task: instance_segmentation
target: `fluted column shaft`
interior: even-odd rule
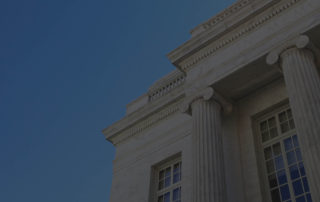
[[[320,77],[315,62],[314,54],[310,50],[304,49],[292,48],[285,51],[281,54],[281,64],[288,93],[289,99],[296,125],[297,131],[299,135],[299,139],[301,143],[301,147],[308,177],[309,184],[311,191],[313,201],[320,201]]]
[[[193,202],[226,202],[226,191],[224,167],[222,139],[221,114],[221,107],[217,102],[210,100],[198,99],[192,103],[193,134]]]

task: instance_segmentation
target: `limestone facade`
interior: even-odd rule
[[[191,31],[192,38],[168,54],[168,58],[178,68],[153,84],[147,93],[127,105],[127,113],[124,118],[103,130],[105,137],[116,147],[116,155],[113,164],[113,175],[110,202],[158,202],[162,201],[205,202],[246,202],[309,201],[320,202],[320,50],[320,0],[239,0],[231,6]]]

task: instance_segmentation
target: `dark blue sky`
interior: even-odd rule
[[[0,0],[0,7],[0,202],[105,202],[109,200],[114,152],[113,146],[104,139],[101,130],[124,116],[126,104],[146,91],[154,81],[174,69],[165,55],[190,38],[189,30],[231,4],[234,0],[92,0]]]

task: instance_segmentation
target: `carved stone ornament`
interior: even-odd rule
[[[292,48],[296,48],[301,49],[306,48],[312,51],[315,55],[319,55],[319,49],[312,44],[308,36],[304,35],[299,35],[301,36],[296,37],[273,50],[267,55],[266,61],[268,65],[277,65],[282,54],[287,50]],[[319,65],[319,61],[317,61],[318,63]]]
[[[183,113],[187,113],[191,115],[191,104],[195,101],[199,99],[203,99],[205,101],[211,100],[212,99],[221,105],[222,108],[225,113],[230,113],[232,110],[232,104],[229,102],[219,94],[211,87],[206,87],[208,88],[203,88],[203,89],[190,96],[187,97],[180,107],[180,111]]]

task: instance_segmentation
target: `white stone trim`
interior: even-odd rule
[[[277,16],[294,5],[303,0],[281,0],[280,3],[269,9],[267,13],[264,13],[256,16],[252,22],[248,24],[243,23],[244,25],[239,28],[226,36],[222,38],[218,38],[213,44],[199,52],[191,56],[186,60],[179,64],[179,68],[183,71],[186,72],[193,68],[197,63],[210,56],[214,54],[219,50],[232,43],[236,40],[245,35],[251,32],[264,24],[268,22],[273,18]]]
[[[119,130],[117,127],[113,128],[108,131],[108,128],[103,131],[109,141],[111,141],[114,145],[118,144],[126,139],[139,133],[141,133],[155,124],[161,121],[178,112],[182,101],[181,97],[175,101],[167,106],[164,107],[158,111],[156,111],[146,117],[147,118],[137,120],[136,122],[124,128]]]
[[[217,24],[220,22],[224,21],[226,18],[231,17],[241,10],[246,6],[256,0],[240,0],[238,1],[212,18],[205,22],[199,25],[190,31],[190,32],[192,35],[193,36],[200,34],[202,32],[212,28]]]

